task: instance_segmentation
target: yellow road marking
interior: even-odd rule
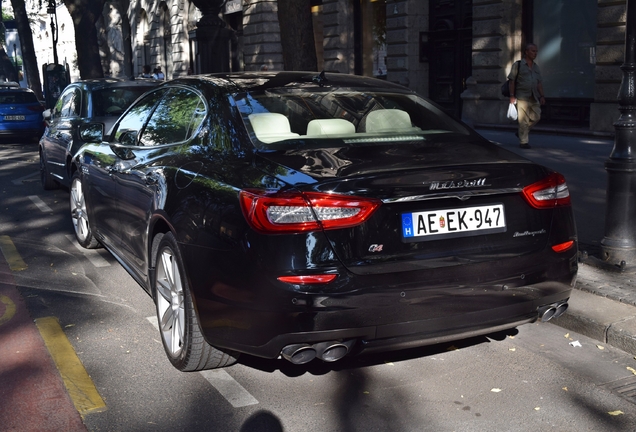
[[[62,378],[65,386],[78,412],[83,416],[91,412],[102,411],[106,408],[105,403],[99,394],[92,380],[86,371],[60,325],[56,317],[46,317],[34,320],[37,326],[48,350],[51,355]]]
[[[16,311],[16,306],[14,302],[8,297],[0,294],[0,303],[2,303],[6,306],[4,312],[0,311],[0,325],[2,325],[10,320],[14,315]]]
[[[10,238],[11,237],[4,235],[6,236],[0,236],[0,249],[6,260],[9,266],[12,271],[19,271],[26,270],[28,267],[26,263],[22,259]]]

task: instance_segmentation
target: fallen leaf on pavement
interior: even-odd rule
[[[564,336],[565,338],[569,338],[570,334],[568,333],[567,332]]]
[[[568,388],[566,387],[564,387],[561,389],[567,392],[568,390]]]
[[[626,369],[633,373],[635,376],[636,374],[636,369],[635,369],[631,367],[627,367]]]
[[[490,390],[492,391],[490,392],[498,393],[502,391],[502,390],[498,388],[494,388]]]
[[[622,411],[618,410],[616,411],[614,411],[608,412],[609,415],[616,416],[624,414]]]
[[[535,411],[539,411],[540,409],[540,407],[535,407],[534,409]]]
[[[509,351],[513,351],[512,352],[516,351],[516,348],[509,348]]]
[[[597,348],[600,350],[604,350],[605,349],[604,346],[598,345],[597,344]]]

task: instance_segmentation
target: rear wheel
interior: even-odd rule
[[[77,172],[73,175],[70,190],[70,204],[71,216],[74,227],[75,235],[78,242],[83,248],[92,249],[99,247],[99,242],[94,238],[91,227],[89,222],[85,199],[83,192],[81,178]]]
[[[40,164],[39,162],[41,184],[44,190],[53,190],[59,188],[59,185],[52,175],[50,175],[47,169],[45,155],[41,149],[40,154]]]
[[[239,354],[231,351],[223,351],[208,344],[203,337],[194,308],[190,291],[184,274],[182,262],[176,241],[171,232],[162,236],[156,250],[156,275],[154,282],[154,290],[158,322],[162,340],[166,353],[173,366],[182,371],[194,371],[224,367],[233,364],[237,361]]]

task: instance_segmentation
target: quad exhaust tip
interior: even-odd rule
[[[542,322],[547,322],[553,318],[557,318],[563,314],[568,309],[568,305],[567,301],[563,301],[565,302],[560,302],[540,307],[538,310],[538,316]]]
[[[334,362],[340,360],[348,353],[355,342],[355,339],[343,342],[337,341],[329,341],[321,342],[311,345],[306,343],[300,344],[291,344],[284,347],[281,352],[281,356],[288,361],[298,365],[307,363],[311,361],[316,357],[325,362]]]

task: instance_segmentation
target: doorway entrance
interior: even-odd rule
[[[472,0],[431,0],[429,4],[430,26],[428,37],[428,43],[429,49],[428,56],[430,68],[429,79],[429,97],[450,114],[461,117],[462,100],[460,96],[466,87],[466,80],[472,73]]]

